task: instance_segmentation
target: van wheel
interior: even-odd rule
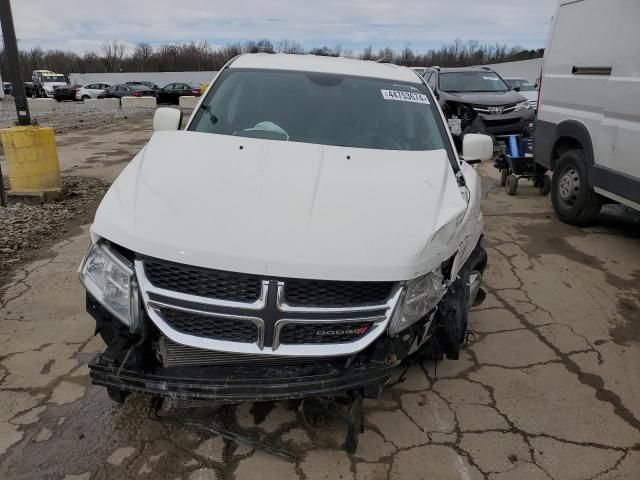
[[[553,173],[551,195],[555,212],[559,219],[566,223],[577,225],[587,225],[591,223],[597,218],[603,203],[602,198],[588,187],[588,177],[583,150],[568,150],[562,154]]]

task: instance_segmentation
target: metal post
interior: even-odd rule
[[[31,124],[31,120],[19,58],[17,42],[13,21],[10,0],[0,0],[0,19],[4,42],[4,49],[7,57],[9,72],[9,78],[12,84],[12,90],[15,102],[18,121],[18,125],[25,126]]]
[[[4,188],[4,181],[2,173],[1,164],[0,167],[0,206],[5,207],[7,206],[6,194]]]

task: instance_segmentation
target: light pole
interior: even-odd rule
[[[8,77],[12,84],[12,90],[15,102],[16,110],[18,119],[17,124],[21,126],[31,125],[31,120],[21,68],[19,61],[19,55],[12,14],[10,0],[0,0],[0,20],[4,42],[4,49],[7,57],[8,69]]]
[[[0,20],[4,41],[4,47],[7,57],[10,79],[12,84],[17,116],[16,127],[0,129],[0,135],[9,169],[10,189],[8,195],[40,202],[62,198],[62,188],[59,163],[54,131],[52,127],[38,127],[32,124],[19,59],[19,55],[10,2],[9,0],[0,0]]]

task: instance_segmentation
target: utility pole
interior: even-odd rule
[[[15,102],[16,110],[18,119],[17,124],[21,126],[31,125],[31,120],[21,68],[19,61],[19,56],[17,42],[11,9],[10,0],[0,0],[0,20],[4,42],[4,48],[7,60],[9,70],[8,77],[12,84],[12,90]]]
[[[12,189],[8,192],[9,196],[41,202],[62,198],[62,188],[58,155],[53,128],[32,125],[22,74],[10,2],[9,0],[0,0],[0,20],[4,41],[4,47],[7,57],[10,79],[12,84],[17,116],[17,126],[0,129],[0,137],[9,169],[9,178]]]

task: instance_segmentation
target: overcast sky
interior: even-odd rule
[[[142,40],[154,44],[208,40],[213,46],[264,38],[274,41],[288,39],[301,42],[306,48],[339,45],[357,51],[369,45],[379,48],[385,46],[400,49],[407,45],[419,51],[437,47],[457,39],[504,43],[531,48],[544,47],[551,17],[557,0],[226,0],[108,0],[102,1],[80,0],[12,0],[16,30],[22,49],[35,47],[68,49],[79,52],[98,48],[104,40],[117,39],[131,46]]]

